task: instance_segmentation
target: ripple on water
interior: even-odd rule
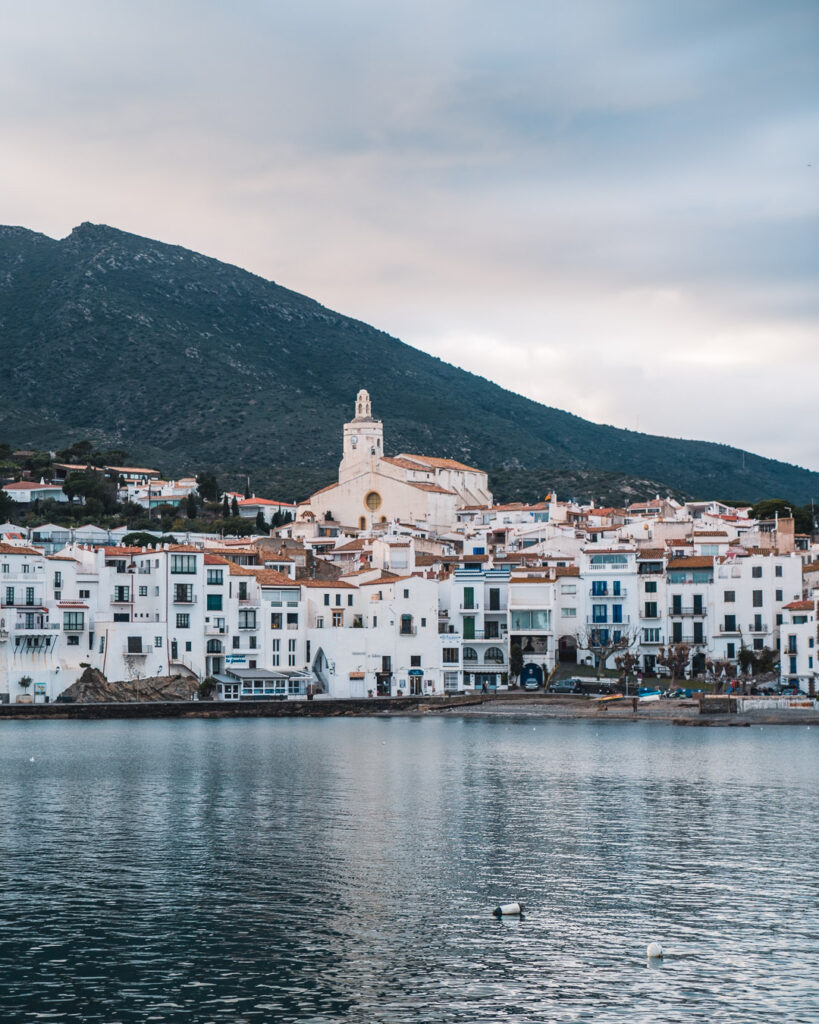
[[[0,848],[5,878],[0,894],[0,1019],[98,1022],[381,1021],[385,1024],[502,1021],[688,1022],[816,1021],[819,1009],[811,964],[819,931],[818,845],[812,781],[819,732],[799,730],[685,730],[637,725],[603,729],[585,723],[391,719],[363,720],[101,723],[2,723],[0,754],[5,799],[0,804]],[[525,903],[525,918],[495,920],[490,909],[508,898]],[[646,942],[661,940],[667,956],[659,965],[645,962]]]

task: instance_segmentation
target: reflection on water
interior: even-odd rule
[[[388,1022],[557,1021],[817,1021],[819,1015],[814,959],[819,927],[815,793],[818,730],[801,729],[690,730],[663,726],[432,718],[1,724],[0,852],[4,878],[0,903],[0,1020],[101,1022],[379,1021]],[[494,919],[490,910],[513,898],[526,905],[525,919]],[[651,939],[663,942],[666,960],[648,965],[644,950]]]

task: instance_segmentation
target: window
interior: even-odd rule
[[[643,639],[645,643],[660,643],[660,632],[659,628],[653,627],[651,628],[645,628],[643,631]]]
[[[255,609],[251,609],[247,610],[239,610],[239,620],[238,624],[240,629],[256,629],[256,614]]]
[[[775,593],[775,601],[780,602],[784,601],[783,600],[783,591],[781,590],[776,590]]]
[[[185,644],[185,651],[187,652],[191,652],[192,650],[192,642],[190,641],[186,641]]]
[[[340,594],[336,594],[335,597],[335,605],[337,606],[341,606],[342,601],[341,599],[342,595]]]
[[[644,588],[646,593],[657,593],[657,581],[645,581]]]
[[[121,603],[127,603],[130,599],[130,586],[116,586],[114,589],[114,602]]]
[[[154,636],[154,648],[161,649],[163,645],[163,638],[160,636]]]
[[[503,664],[504,660],[503,650],[501,648],[493,646],[488,648],[484,657],[484,662],[487,664]]]
[[[206,606],[208,611],[222,610],[223,606],[223,599],[221,594],[208,594],[206,598]]]
[[[143,653],[142,648],[142,640],[141,636],[127,636],[127,652],[130,654],[139,654]]]
[[[577,610],[576,607],[564,607],[561,612],[563,617],[576,617]]]
[[[288,667],[295,667],[296,661],[296,640],[288,640]]]
[[[79,636],[75,635],[69,635],[67,638],[67,645],[72,646],[79,646]]]
[[[253,635],[249,637],[249,646],[252,650],[256,648],[256,643],[257,639],[255,635]]]
[[[240,649],[240,636],[232,636],[232,645],[233,649]]]
[[[207,568],[207,584],[212,585],[222,585],[223,581],[223,570],[221,569]]]
[[[138,595],[141,597],[148,597],[148,590],[147,586],[139,586],[138,591]]]
[[[724,623],[724,632],[737,632],[736,625],[736,615],[727,615],[726,613]]]
[[[56,571],[54,575],[54,587],[58,589],[62,587],[62,575],[61,571]]]
[[[127,612],[115,612],[113,615],[113,622],[126,622],[130,621],[130,614]]]
[[[762,650],[764,646],[764,640],[761,638],[757,638],[753,640],[753,650]]]
[[[572,595],[576,594],[577,588],[575,584],[561,584],[561,594],[567,594]]]
[[[467,646],[463,648],[463,658],[464,662],[477,662],[478,658],[477,653],[475,649]]]
[[[271,613],[271,629],[282,629],[282,613]]]
[[[459,652],[457,647],[453,647],[449,648],[443,648],[442,655],[443,653],[443,664],[457,664],[459,660]]]
[[[15,601],[15,592],[13,587],[6,587],[6,596],[5,603],[8,605],[14,605]]]
[[[348,607],[352,607],[353,603],[353,595],[351,594],[349,595],[348,596],[347,603]]]
[[[84,631],[84,612],[69,611],[64,613],[64,630],[69,631]]]
[[[731,642],[726,644],[726,651],[728,659],[734,659],[736,656],[736,647],[735,643]]]
[[[343,626],[343,612],[334,610],[332,613],[332,625],[335,629]]]
[[[80,599],[86,599],[90,598],[90,590],[85,589],[85,590],[82,589],[78,591]]]
[[[735,603],[735,591],[731,590],[725,590],[724,593],[724,603]]]
[[[782,565],[776,565],[775,568],[775,576],[778,577],[782,577],[783,575],[783,569]]]
[[[275,667],[279,666],[280,662],[280,642],[277,638],[272,641],[272,665]]]
[[[752,578],[762,578],[762,566],[752,566]]]
[[[592,618],[594,623],[603,623],[607,622],[607,606],[604,604],[592,604]]]
[[[469,610],[473,609],[475,606],[474,591],[474,587],[464,587],[463,608]]]
[[[191,603],[193,600],[193,584],[174,584],[174,597],[173,599],[175,603]]]
[[[241,601],[248,600],[248,586],[247,581],[240,581],[238,584],[238,599]]]
[[[177,613],[176,618],[176,626],[180,629],[189,628],[190,624],[190,615],[187,613]]]
[[[194,574],[196,571],[196,556],[191,554],[173,554],[171,557],[171,566],[170,570],[171,574]]]
[[[674,643],[682,643],[682,622],[677,621],[672,624],[672,638]]]
[[[425,628],[427,619],[422,617],[420,621],[421,627]]]
[[[329,607],[330,603],[330,594],[325,592],[324,597],[324,605]]]
[[[318,616],[316,619],[316,628],[324,628],[324,620],[323,616]]]
[[[378,622],[376,614],[372,618],[372,626],[373,628],[377,628],[377,626]]]
[[[400,635],[413,635],[415,632],[413,625],[413,617],[409,614],[402,614],[400,622]]]
[[[763,607],[763,591],[759,590],[755,590],[753,593],[752,607]]]
[[[410,661],[411,667],[421,667],[422,660],[420,655],[412,655]]]
[[[646,601],[644,607],[644,618],[649,619],[654,619],[658,617],[658,613],[657,610],[658,606],[656,601]]]
[[[550,612],[547,610],[513,610],[510,617],[511,621],[511,629],[515,631],[529,629],[548,630],[550,627]]]

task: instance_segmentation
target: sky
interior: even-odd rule
[[[251,270],[526,396],[600,422],[656,434],[720,441],[819,470],[819,6],[816,2],[629,0],[391,0],[232,1],[0,0],[0,221],[63,237],[82,221],[102,223],[186,247]]]

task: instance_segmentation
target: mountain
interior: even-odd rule
[[[249,472],[254,490],[296,499],[333,480],[341,454],[341,424],[351,417],[354,397],[361,386],[370,390],[375,412],[384,420],[388,452],[411,451],[450,457],[488,469],[499,498],[536,498],[552,487],[562,495],[620,500],[667,490],[684,495],[751,501],[775,495],[803,503],[819,493],[819,474],[718,444],[652,436],[593,423],[524,398],[415,349],[374,328],[321,306],[318,302],[238,268],[188,250],[86,222],[61,241],[18,227],[0,227],[0,439],[21,447],[61,447],[85,437],[102,446],[126,448],[136,460],[157,464],[169,475],[208,467],[229,477]]]

